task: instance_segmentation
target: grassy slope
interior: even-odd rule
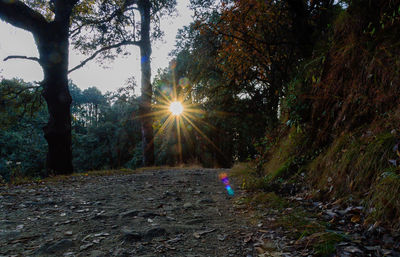
[[[378,221],[397,230],[400,226],[400,168],[394,166],[388,162],[394,159],[400,160],[393,148],[400,139],[400,45],[396,39],[400,34],[400,1],[375,1],[374,6],[366,4],[355,4],[341,14],[334,25],[334,34],[324,54],[307,64],[305,77],[294,82],[292,90],[299,101],[287,103],[284,112],[280,136],[267,147],[267,151],[259,158],[253,166],[237,166],[236,171],[242,179],[242,184],[245,188],[271,190],[275,188],[274,184],[281,183],[285,181],[296,182],[300,175],[305,175],[307,183],[315,193],[314,197],[328,200],[333,198],[354,199],[365,206],[369,216],[367,221],[371,223]],[[294,117],[303,116],[299,123],[292,123]],[[287,128],[288,121],[295,125]],[[301,115],[292,110],[302,110]],[[305,109],[301,105],[309,105]],[[305,115],[303,110],[309,110]]]

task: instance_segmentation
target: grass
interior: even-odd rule
[[[384,133],[377,135],[372,135],[368,137],[362,137],[362,133],[349,133],[341,136],[334,141],[329,148],[312,162],[309,166],[311,182],[322,190],[332,185],[334,188],[333,192],[340,196],[351,193],[355,193],[361,196],[369,191],[375,180],[383,171],[389,167],[388,161],[393,155],[392,148],[397,139],[389,133]],[[328,182],[328,178],[332,179],[332,183]]]
[[[376,185],[371,195],[371,199],[370,208],[371,206],[373,211],[369,214],[368,220],[372,223],[378,221],[382,221],[383,223],[393,227],[396,230],[400,229],[400,172],[398,168],[394,167],[383,173],[378,180]]]
[[[289,231],[289,235],[296,240],[296,245],[313,249],[316,256],[329,256],[335,252],[337,244],[345,239],[345,235],[328,229],[329,225],[325,222],[320,221],[316,215],[307,211],[300,207],[296,207],[290,212],[280,212],[274,226],[283,228],[285,231]]]
[[[336,251],[336,244],[344,240],[345,236],[342,234],[331,231],[327,231],[325,232],[317,233],[312,237],[311,237],[313,240],[312,244],[316,255],[321,256],[329,256]]]
[[[252,223],[255,224],[262,222],[266,214],[275,217],[274,221],[269,220],[268,223],[271,228],[275,229],[280,228],[284,231],[286,236],[293,239],[298,248],[313,248],[315,256],[328,256],[336,251],[336,244],[344,240],[346,238],[343,234],[329,230],[329,224],[319,220],[319,217],[315,213],[311,213],[295,203],[289,201],[272,192],[259,192],[250,194],[245,197],[238,198],[235,204],[247,207],[253,214],[251,215],[253,218]]]

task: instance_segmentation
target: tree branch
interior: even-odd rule
[[[82,61],[81,62],[81,63],[68,71],[68,73],[70,73],[82,67],[88,62],[92,60],[99,54],[102,52],[116,48],[126,45],[135,45],[139,46],[140,45],[140,41],[122,41],[120,43],[108,46],[103,47],[96,51],[89,57]]]
[[[14,1],[0,1],[0,19],[1,19],[17,27],[31,32],[36,33],[48,24],[45,18],[39,13],[35,11],[28,6],[22,2],[18,0]]]
[[[10,55],[12,56],[8,56],[2,60],[5,61],[6,61],[10,59],[25,59],[34,61],[39,62],[39,58],[35,57],[20,56],[18,55]]]

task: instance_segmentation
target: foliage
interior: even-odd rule
[[[44,168],[45,155],[46,151],[46,143],[44,138],[40,136],[41,130],[45,123],[47,112],[42,104],[40,93],[40,87],[24,82],[21,80],[14,79],[12,80],[2,80],[0,83],[0,99],[1,103],[0,122],[0,143],[2,146],[0,150],[0,175],[7,181],[13,178],[24,176],[36,176],[41,173]]]
[[[109,93],[104,95],[96,88],[92,87],[81,92],[76,86],[70,84],[73,93],[72,95],[76,101],[73,101],[73,114],[75,118],[73,124],[73,147],[74,163],[78,170],[93,170],[115,168],[122,167],[126,165],[130,168],[135,168],[139,165],[138,161],[132,161],[132,158],[138,158],[137,146],[140,142],[140,134],[139,121],[136,119],[138,106],[136,97],[128,92],[134,88],[129,88],[121,89],[114,93]]]
[[[289,132],[279,137],[276,144],[268,145],[250,170],[257,170],[257,167],[263,167],[265,172],[247,172],[254,181],[251,186],[258,186],[262,180],[262,189],[271,189],[274,179],[283,183],[296,182],[297,175],[301,172],[312,187],[317,188],[325,200],[331,196],[349,196],[360,201],[371,210],[369,222],[379,221],[397,228],[399,223],[398,180],[398,170],[388,162],[396,157],[392,147],[398,142],[398,128],[400,123],[399,104],[397,97],[399,65],[396,55],[399,48],[395,38],[398,33],[399,13],[400,1],[350,1],[347,9],[341,11],[324,36],[314,45],[312,58],[303,60],[292,74],[292,78],[282,100],[281,127],[289,126]],[[319,250],[323,255],[324,248],[322,244]],[[267,134],[276,137],[277,132]]]
[[[93,87],[82,91],[70,81],[70,88],[73,99],[72,109],[73,121],[73,161],[77,171],[83,171],[125,167],[135,169],[141,165],[140,135],[140,123],[135,119],[138,107],[137,99],[131,92],[133,88],[124,88],[112,93],[102,94],[97,88]],[[0,163],[0,175],[6,180],[16,183],[25,177],[38,177],[47,175],[44,170],[46,151],[46,141],[41,135],[42,127],[46,124],[47,112],[43,105],[40,105],[41,97],[37,88],[20,80],[3,80],[0,87],[1,93],[1,100],[6,108],[1,113],[2,125],[0,129],[1,154]]]

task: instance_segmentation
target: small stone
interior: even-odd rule
[[[71,231],[67,231],[63,233],[65,234],[63,235],[70,236],[74,233]]]
[[[182,206],[186,209],[189,209],[193,207],[193,204],[189,202],[186,203]]]
[[[81,252],[82,251],[87,249],[92,246],[93,246],[93,243],[87,243],[89,244],[81,245],[80,248]]]
[[[55,252],[63,251],[69,248],[74,247],[74,243],[69,239],[62,239],[54,243],[50,242],[43,245],[36,251],[39,253],[57,253]]]
[[[137,215],[141,212],[137,210],[132,210],[124,212],[119,215],[120,217],[121,218],[130,217],[139,216]]]
[[[146,231],[144,237],[147,239],[151,239],[155,237],[159,237],[163,236],[167,234],[167,232],[164,228],[160,227],[155,227],[157,228],[148,229],[150,230]]]
[[[206,199],[201,199],[196,202],[198,204],[212,204],[216,202],[214,200],[209,198],[204,198]]]
[[[184,223],[187,225],[193,225],[200,224],[206,221],[205,220],[204,218],[195,218],[197,219],[192,219]]]
[[[0,230],[0,239],[4,238],[8,239],[12,239],[20,235],[21,233],[21,231],[15,230],[10,231],[4,230]]]
[[[132,230],[126,229],[126,228],[122,230],[122,236],[124,240],[129,241],[135,241],[133,242],[140,241],[142,239],[142,235],[139,233]]]
[[[106,253],[103,252],[99,250],[93,250],[92,252],[91,250],[90,257],[99,257],[106,256]]]
[[[361,253],[362,255],[363,251],[362,251],[358,248],[354,246],[348,246],[343,249],[343,250],[347,252],[354,253]]]
[[[141,216],[145,218],[153,218],[160,215],[157,214],[152,212],[146,212],[147,213],[143,213]]]
[[[217,239],[220,241],[224,241],[225,240],[227,236],[225,235],[217,235]]]

